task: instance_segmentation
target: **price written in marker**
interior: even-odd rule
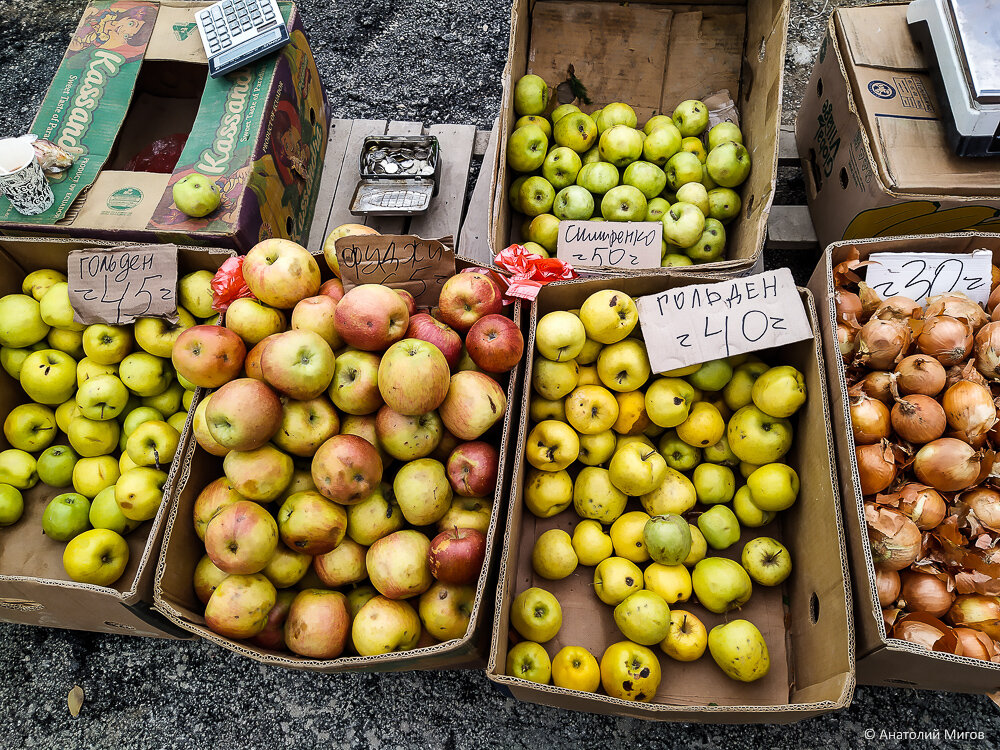
[[[456,273],[453,239],[449,236],[439,239],[424,239],[410,235],[359,235],[341,238],[336,241],[336,250],[345,291],[362,284],[381,284],[410,291],[418,306],[433,306],[437,304],[439,293],[445,281]]]
[[[637,302],[641,327],[652,370],[658,373],[737,354],[765,349],[814,337],[806,313],[789,270],[785,268],[728,281],[680,287],[640,298]]]
[[[977,302],[985,306],[990,292],[992,253],[986,250],[978,250],[972,253],[872,253],[868,259],[874,264],[867,266],[866,282],[882,299],[899,295],[908,297],[921,304],[930,296],[954,292],[964,293]]]
[[[83,324],[106,323],[116,325],[130,323],[141,317],[160,317],[175,321],[177,317],[176,291],[178,274],[176,245],[164,244],[132,247],[96,248],[73,251],[68,255],[67,274],[69,298],[74,311],[74,320]]]
[[[597,222],[564,220],[558,223],[557,257],[575,266],[628,268],[633,269],[656,268],[661,267],[662,225],[658,222]]]

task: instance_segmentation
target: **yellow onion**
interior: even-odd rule
[[[935,645],[950,632],[950,628],[935,617],[922,612],[907,614],[899,620],[895,625],[892,632],[893,637],[905,640],[924,647],[929,650],[934,650]]]
[[[989,317],[980,305],[962,292],[953,292],[929,297],[926,301],[925,317],[929,318],[940,315],[966,319],[973,330],[977,331],[989,321]]]
[[[859,386],[867,395],[879,401],[890,407],[895,401],[891,392],[892,373],[884,371],[874,371],[867,374],[855,387]]]
[[[935,528],[943,521],[947,511],[947,505],[942,495],[933,488],[911,482],[898,490],[899,500],[898,509],[913,521],[923,531]]]
[[[912,464],[914,472],[921,482],[939,491],[954,491],[966,489],[977,483],[982,466],[980,454],[966,442],[953,438],[939,438],[923,446],[917,453]]]
[[[973,360],[970,360],[963,365],[955,365],[947,368],[946,372],[947,376],[945,384],[945,391],[956,383],[962,381],[970,381],[984,386],[989,387],[989,384],[980,372],[976,368]]]
[[[921,352],[935,358],[945,366],[958,364],[967,358],[972,349],[973,341],[973,332],[970,324],[964,320],[942,315],[926,318],[922,329],[916,340],[917,346]]]
[[[852,393],[850,407],[853,434],[856,444],[865,445],[879,442],[890,435],[890,411],[882,402],[872,398],[862,391]]]
[[[905,394],[921,394],[929,396],[936,396],[944,387],[947,375],[944,366],[934,358],[923,354],[917,354],[906,357],[899,362],[895,369],[895,382],[900,391]]]
[[[958,437],[974,445],[980,443],[997,421],[997,410],[990,390],[986,387],[970,381],[961,381],[949,387],[942,397],[941,404],[949,426],[958,433]]]
[[[855,450],[861,489],[863,495],[870,495],[880,492],[889,486],[896,475],[896,465],[891,446],[884,440],[879,443],[856,446]]]
[[[994,639],[1000,638],[1000,597],[975,594],[964,594],[957,597],[947,613],[947,619],[952,625],[967,627],[984,633]]]
[[[865,503],[865,517],[868,528],[869,540],[872,556],[876,569],[881,569],[898,571],[909,566],[916,560],[921,548],[922,534],[913,521],[897,510],[873,503]]]
[[[884,299],[873,313],[873,317],[886,320],[893,320],[905,322],[912,318],[919,319],[924,315],[921,306],[912,299],[904,296],[898,295]]]
[[[988,378],[996,379],[1000,377],[1000,322],[993,321],[983,326],[977,333],[974,340],[975,358],[975,365],[978,371]]]
[[[856,329],[845,323],[837,322],[837,340],[838,348],[844,361],[848,362],[855,349],[855,345]]]
[[[998,305],[992,309],[991,314],[991,321],[995,322],[1000,320],[1000,305]]]
[[[997,653],[996,643],[987,634],[963,627],[955,627],[952,631],[959,640],[961,647],[961,656],[991,661]]]
[[[1000,492],[986,487],[976,487],[964,493],[961,497],[962,502],[969,508],[982,525],[1000,534]]]
[[[945,413],[941,405],[930,396],[919,394],[898,398],[891,412],[891,421],[893,429],[900,438],[916,445],[924,445],[942,436],[947,426]]]
[[[876,584],[879,602],[882,607],[887,607],[896,601],[899,597],[901,586],[900,574],[894,570],[888,570],[876,568],[875,572]]]
[[[991,312],[1000,304],[1000,286],[994,285],[988,299],[986,308]]]
[[[855,363],[863,365],[875,370],[891,370],[897,361],[902,358],[910,343],[911,331],[907,324],[898,321],[877,319],[873,318],[864,324],[857,334]]]
[[[858,295],[841,288],[838,288],[835,292],[835,302],[837,314],[837,320],[841,322],[857,322],[858,317],[862,315],[863,311],[862,303]]]
[[[936,617],[940,617],[947,613],[955,598],[955,594],[948,591],[946,583],[933,575],[914,571],[905,571],[900,574],[901,582],[900,595],[904,602],[907,610],[913,612],[926,612]]]

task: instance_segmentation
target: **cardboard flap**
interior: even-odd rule
[[[906,21],[906,4],[839,9],[837,15],[851,57],[855,64],[883,68],[912,71],[926,70],[927,66],[923,53],[913,40]]]
[[[195,20],[195,14],[210,3],[186,3],[182,5],[176,5],[161,3],[155,26],[155,31],[145,54],[146,60],[173,60],[197,63],[207,65],[207,56]]]

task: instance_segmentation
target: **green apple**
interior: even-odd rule
[[[22,281],[21,288],[23,293],[32,297],[36,300],[40,300],[44,294],[52,284],[67,281],[66,275],[53,269],[40,269],[31,272],[26,275]]]
[[[655,197],[647,201],[647,211],[644,221],[651,221],[662,222],[662,218],[669,209],[670,205],[668,201],[660,197]]]
[[[551,212],[555,195],[555,191],[553,187],[543,176],[531,176],[521,186],[519,198],[520,210],[528,216],[534,216]]]
[[[603,195],[619,184],[620,176],[618,169],[613,165],[606,162],[585,163],[577,176],[576,184],[584,188],[595,195]]]
[[[593,195],[583,187],[574,184],[564,188],[557,193],[552,206],[553,214],[560,220],[587,220],[593,215],[594,207]]]
[[[74,311],[69,300],[68,287],[67,282],[57,282],[49,287],[39,302],[39,311],[43,322],[50,326],[71,331],[84,331],[85,325],[74,321]]]
[[[709,210],[709,216],[720,221],[725,224],[731,221],[739,215],[741,208],[741,198],[733,189],[716,187],[708,190]]]
[[[59,350],[64,352],[75,358],[81,358],[85,355],[82,344],[82,333],[77,331],[71,331],[59,328],[51,328],[46,340],[50,348]]]
[[[599,354],[597,364],[598,375],[603,385],[619,394],[637,390],[645,384],[650,374],[650,367],[644,343],[637,338],[627,338],[616,343],[605,346]]]
[[[18,449],[29,452],[35,452],[43,450],[50,445],[56,436],[57,428],[54,411],[40,404],[29,403],[16,406],[8,414],[4,422],[3,429],[5,437],[12,447]]]
[[[704,186],[699,182],[689,182],[680,186],[676,191],[676,195],[677,201],[682,202],[689,203],[696,206],[707,217],[709,213],[709,208],[708,193]]]
[[[221,194],[217,185],[207,176],[195,172],[187,175],[176,182],[172,188],[172,196],[174,203],[179,210],[188,216],[198,218],[206,216],[215,211],[221,205]]]
[[[579,154],[587,152],[597,145],[599,134],[598,127],[592,117],[580,112],[568,114],[557,121],[553,127],[553,138],[558,145],[567,147]]]
[[[631,595],[643,588],[643,574],[639,567],[631,561],[621,557],[609,557],[596,564],[593,581],[594,592],[603,603],[613,606],[617,606]]]
[[[38,480],[36,461],[32,455],[22,450],[16,449],[8,449],[0,452],[0,483],[8,484],[20,490],[26,490],[34,487]]]
[[[113,365],[118,363],[131,352],[133,344],[133,338],[132,333],[128,327],[103,324],[88,325],[84,331],[82,340],[84,352],[87,358],[100,365]]]
[[[603,218],[609,221],[641,221],[645,218],[647,207],[646,197],[639,189],[630,185],[620,185],[608,191],[601,200],[601,211]]]
[[[507,157],[508,165],[517,172],[524,173],[530,173],[542,167],[548,147],[548,141],[543,130],[538,125],[530,124],[514,130],[508,140],[507,147]]]
[[[708,107],[702,102],[698,100],[685,100],[678,105],[673,112],[672,119],[682,136],[686,137],[699,135],[707,128],[709,117]]]
[[[690,553],[691,547],[691,536],[689,524],[679,514],[672,513],[650,517],[643,529],[643,541],[650,556],[654,561],[663,565],[677,565],[682,563]]]
[[[179,432],[164,421],[147,421],[138,426],[127,439],[126,450],[131,460],[138,466],[154,466],[158,468],[167,468],[172,461],[177,449],[179,441]]]
[[[707,153],[701,140],[700,137],[690,136],[682,139],[681,150],[694,154],[702,164],[704,166],[707,159]]]
[[[759,537],[750,541],[744,546],[741,556],[741,563],[754,582],[766,586],[777,586],[789,577],[792,569],[792,562],[787,548],[775,539],[768,537]]]
[[[34,298],[25,294],[9,294],[0,298],[0,345],[9,349],[18,349],[28,347],[44,339],[51,327],[42,320],[40,305]]]
[[[8,484],[0,484],[0,527],[10,526],[18,521],[23,514],[24,506],[23,498],[21,492],[16,488]]]
[[[77,455],[69,446],[61,445],[53,445],[43,451],[36,461],[36,470],[40,481],[51,487],[58,488],[71,486],[73,471],[78,459]]]
[[[701,236],[705,228],[705,217],[696,206],[686,203],[678,202],[673,204],[662,219],[664,239],[670,244],[686,248],[695,243]]]
[[[536,587],[531,587],[517,595],[513,601],[510,612],[511,624],[523,638],[540,643],[544,643],[557,636],[562,624],[562,609],[556,597],[547,590]]]
[[[713,627],[709,633],[707,642],[709,651],[713,659],[723,672],[732,679],[743,682],[752,682],[768,675],[770,664],[769,654],[766,642],[756,626],[743,618]]]
[[[557,146],[548,152],[542,166],[542,175],[552,186],[557,191],[574,184],[582,165],[581,158],[577,152],[565,146]]]
[[[641,157],[643,148],[643,137],[640,131],[623,124],[615,124],[600,135],[599,150],[601,158],[619,168],[626,166]]]
[[[684,442],[671,430],[663,435],[658,442],[658,451],[663,455],[668,467],[678,471],[689,471],[699,464],[702,458],[701,450]]]
[[[508,653],[505,664],[505,674],[514,677],[541,684],[548,684],[551,678],[551,660],[543,646],[533,641],[523,641],[513,646]]]
[[[643,142],[643,158],[659,167],[663,168],[667,163],[669,159],[680,151],[682,138],[680,131],[670,122],[655,129],[649,133]]]
[[[610,460],[608,469],[612,483],[622,492],[629,496],[638,496],[653,491],[663,482],[667,467],[664,458],[655,449],[649,448],[639,443],[632,443],[623,447],[619,447]]]
[[[738,519],[728,505],[714,505],[698,517],[697,522],[698,527],[711,547],[717,550],[724,550],[738,541],[741,533]]]
[[[739,460],[732,451],[728,443],[728,438],[724,435],[716,444],[704,448],[703,452],[704,460],[714,464],[719,464],[729,466],[738,466]]]
[[[174,343],[183,331],[194,326],[197,322],[191,314],[181,306],[177,306],[176,311],[179,320],[174,323],[162,318],[144,317],[137,320],[134,325],[133,333],[136,343],[145,351],[155,356],[170,359]]]
[[[581,351],[586,342],[587,334],[584,322],[577,316],[567,311],[557,310],[546,314],[537,322],[535,336],[536,348],[543,357],[554,362],[566,362],[574,359]],[[574,367],[578,378],[578,367],[574,361]],[[576,385],[574,377],[574,389]]]
[[[756,406],[765,413],[773,417],[785,418],[794,414],[806,401],[807,393],[803,374],[792,366],[779,366],[770,368],[758,377],[752,387],[751,396]]]
[[[205,270],[199,270],[184,275],[178,282],[178,301],[181,306],[197,318],[202,319],[210,317],[215,313],[212,307],[214,297],[211,282],[215,276],[212,272]]]
[[[654,164],[647,161],[635,161],[627,166],[622,177],[622,184],[630,185],[639,189],[648,201],[657,197],[662,191],[666,184],[666,177],[662,169]]]
[[[163,487],[167,479],[167,472],[150,467],[136,467],[123,472],[115,487],[115,500],[124,515],[132,521],[143,521],[151,519],[156,515],[163,498]]]
[[[152,407],[141,406],[133,409],[127,413],[122,423],[122,433],[127,437],[131,435],[137,427],[146,422],[153,421],[162,421],[166,418],[160,411]]]
[[[550,116],[553,123],[557,123],[561,119],[567,115],[576,112],[580,112],[579,106],[569,103],[567,104],[562,104],[554,108]]]
[[[696,467],[692,475],[692,481],[695,487],[699,502],[708,505],[726,503],[733,499],[736,490],[734,473],[729,467],[711,463],[702,463]]]
[[[512,208],[517,211],[521,211],[520,202],[520,188],[530,175],[521,175],[512,180],[508,193],[508,197],[511,207]]]
[[[169,386],[173,378],[173,370],[166,359],[159,358],[146,352],[135,352],[124,358],[119,366],[119,376],[121,380],[128,389],[140,397],[154,396],[163,393]]]
[[[583,165],[601,162],[601,159],[598,145],[594,145],[580,156]]]
[[[601,110],[599,128],[602,133],[616,125],[621,124],[633,129],[637,127],[638,121],[637,115],[634,110],[630,105],[619,102],[615,102],[607,105]]]
[[[518,79],[515,85],[513,95],[513,103],[515,111],[518,115],[540,115],[547,109],[549,98],[548,84],[540,77],[532,74],[527,74]]]
[[[696,156],[686,151],[679,151],[669,158],[664,167],[668,187],[675,193],[685,184],[693,182],[700,182],[703,172],[701,163]]]
[[[585,328],[587,338],[598,344],[613,344],[623,340],[632,333],[638,322],[638,312],[635,302],[628,294],[612,289],[605,289],[593,293],[585,300],[580,309],[579,317]],[[598,346],[597,353],[599,358],[601,350]]]
[[[698,370],[687,377],[692,386],[702,391],[717,392],[722,390],[730,381],[734,372],[731,364],[726,358],[705,361]]]
[[[528,241],[521,244],[529,254],[535,255],[541,258],[546,258],[551,257],[550,252],[543,246],[536,242]]]
[[[747,150],[742,144],[734,141],[727,141],[716,146],[709,152],[706,164],[709,176],[722,187],[733,188],[743,183],[748,177],[751,167],[751,159]]]
[[[52,349],[46,349],[33,352],[25,359],[20,372],[20,385],[32,401],[42,404],[51,405],[61,404],[72,396],[76,387],[76,362],[66,353]]]
[[[629,497],[612,482],[610,472],[606,469],[595,466],[587,466],[579,472],[573,485],[572,503],[579,518],[596,520],[603,524],[612,524],[624,511]]]
[[[732,504],[733,510],[741,526],[755,528],[763,526],[771,522],[776,516],[776,512],[763,510],[754,503],[749,486],[743,485],[735,493]]]
[[[614,619],[621,632],[632,642],[647,646],[659,643],[666,638],[670,627],[670,612],[668,604],[659,594],[646,590],[640,590],[630,595],[614,608]]]
[[[668,267],[691,266],[694,264],[692,259],[688,256],[675,253],[665,253],[661,259],[661,267]]]
[[[675,127],[670,116],[659,114],[651,117],[647,120],[642,129],[644,133],[648,136],[653,132],[658,129],[668,126]]]
[[[19,380],[22,366],[24,361],[28,356],[32,350],[24,348],[16,348],[2,347],[0,350],[0,364],[7,373],[9,375],[16,380]]]
[[[728,141],[734,141],[741,144],[743,143],[742,133],[739,127],[734,123],[726,121],[715,124],[709,131],[708,136],[709,151],[717,146]]]
[[[529,240],[541,246],[545,251],[552,253],[556,251],[558,240],[558,231],[559,219],[553,214],[546,213],[533,217],[529,225],[528,234]]]
[[[114,419],[124,411],[129,399],[129,391],[118,377],[111,375],[99,375],[88,380],[81,385],[76,395],[76,400],[82,416],[92,420],[101,421]]]
[[[49,502],[43,512],[41,525],[44,534],[55,541],[66,542],[90,528],[89,518],[90,502],[86,497],[77,493],[65,493],[56,496]]]
[[[83,358],[76,363],[76,384],[78,388],[90,379],[100,375],[110,375],[118,377],[118,364],[100,364],[87,357]]]
[[[695,397],[695,390],[688,382],[680,378],[670,378],[664,377],[656,380],[648,387],[645,393],[645,406],[647,414],[653,423],[664,428],[672,428],[681,424],[686,420]]]
[[[525,125],[532,124],[536,125],[542,129],[545,134],[547,139],[551,141],[552,135],[552,126],[548,120],[543,116],[537,115],[525,115],[517,119],[514,125],[515,130]]]
[[[704,229],[699,239],[689,247],[684,248],[685,254],[696,262],[711,262],[724,256],[726,244],[726,232],[722,223],[713,218],[706,218]]]
[[[71,420],[67,434],[70,444],[79,455],[85,457],[95,457],[111,453],[117,446],[120,434],[120,428],[116,420],[108,420],[102,421],[89,419],[81,415],[75,417]]]
[[[182,432],[187,419],[187,410],[183,411],[179,411],[170,416],[166,421],[172,427],[179,433]]]
[[[75,463],[72,478],[73,489],[88,498],[93,498],[106,488],[114,486],[121,474],[119,462],[114,456],[106,455],[92,457],[84,457]]]
[[[752,581],[743,567],[732,559],[716,556],[704,558],[696,564],[692,573],[692,583],[694,594],[705,608],[712,612],[720,614],[742,606],[748,601],[752,593]]]
[[[793,435],[791,423],[786,419],[772,417],[752,404],[739,409],[730,419],[727,428],[727,436],[731,450],[742,461],[750,464],[761,465],[778,461],[791,447]]]
[[[795,503],[798,495],[800,484],[798,476],[794,469],[786,464],[780,463],[768,463],[753,471],[747,479],[747,483],[753,504],[763,511],[777,512],[787,509]]]
[[[164,415],[171,415],[181,410],[184,391],[185,390],[179,382],[173,382],[166,390],[159,394],[154,396],[143,397],[140,402],[143,407],[152,407]]]

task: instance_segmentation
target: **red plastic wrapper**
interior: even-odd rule
[[[225,312],[234,301],[240,298],[254,297],[246,284],[242,272],[242,267],[244,256],[237,256],[226,260],[211,281],[211,285],[213,292],[213,301],[212,308],[218,312]]]
[[[571,265],[557,258],[543,258],[528,252],[524,246],[515,244],[503,249],[495,258],[495,262],[510,272],[506,295],[534,301],[542,286],[553,281],[576,279],[578,275],[573,269]]]
[[[126,165],[125,170],[130,171],[171,174],[176,166],[188,137],[186,133],[176,133],[169,136],[155,140],[130,159]]]

